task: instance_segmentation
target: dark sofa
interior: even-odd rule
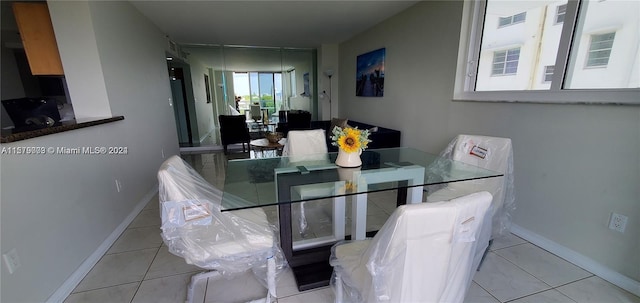
[[[397,130],[381,127],[377,127],[377,130],[371,132],[369,138],[371,141],[369,144],[368,149],[388,148],[395,147],[400,147],[401,132]],[[330,138],[331,132],[330,128],[331,126],[331,121],[311,121],[311,129],[324,129],[327,135],[327,146],[330,151],[337,151],[338,147],[331,145],[332,142]],[[377,126],[351,120],[347,120],[347,124],[352,127],[356,127],[361,130],[373,128]]]

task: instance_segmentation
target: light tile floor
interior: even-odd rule
[[[136,302],[184,302],[190,276],[202,270],[196,267],[185,263],[183,259],[170,253],[160,238],[160,218],[157,195],[141,212],[109,250],[87,275],[64,302],[99,302],[103,303]],[[484,263],[475,276],[464,302],[512,302],[517,303],[532,302],[569,302],[586,303],[631,302],[640,303],[640,298],[512,234],[495,240]],[[228,280],[211,278],[196,286],[194,302],[242,302],[265,295],[266,290],[250,273]],[[302,292],[297,291],[292,271],[288,269],[280,275],[277,288],[278,303],[298,303],[333,302],[334,296],[332,289],[328,287]],[[369,229],[379,228],[394,207],[393,192],[370,196]],[[220,176],[224,176],[224,162],[214,155],[201,157],[191,162],[208,180],[220,186]],[[265,209],[271,220],[275,220],[275,208]]]

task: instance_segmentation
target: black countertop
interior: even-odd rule
[[[76,129],[84,128],[117,121],[124,120],[124,116],[115,116],[115,117],[82,122],[78,122],[75,120],[66,121],[57,123],[49,127],[45,127],[34,129],[2,129],[0,140],[0,143],[8,143],[53,134],[64,132]]]

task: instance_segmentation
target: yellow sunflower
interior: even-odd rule
[[[360,149],[361,145],[360,140],[360,131],[355,129],[349,128],[345,130],[345,135],[338,139],[338,144],[340,148],[346,152],[350,153],[352,152],[356,152]]]

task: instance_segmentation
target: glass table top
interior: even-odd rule
[[[411,148],[402,147],[385,149],[365,150],[361,156],[363,164],[360,168],[342,168],[335,165],[336,153],[309,156],[302,158],[285,157],[271,158],[230,160],[227,165],[222,206],[222,210],[225,211],[305,201],[310,199],[303,199],[295,195],[278,195],[277,185],[284,180],[294,183],[298,180],[304,179],[303,184],[290,187],[293,192],[300,186],[323,187],[330,190],[314,191],[313,199],[318,199],[411,187],[425,186],[480,179],[498,177],[504,174],[461,162],[447,159]],[[406,173],[409,179],[412,172],[415,177],[415,172],[425,174],[419,178],[413,178],[419,182],[407,182],[397,181],[378,183],[368,186],[357,186],[359,176],[374,176],[382,173],[402,175]]]

